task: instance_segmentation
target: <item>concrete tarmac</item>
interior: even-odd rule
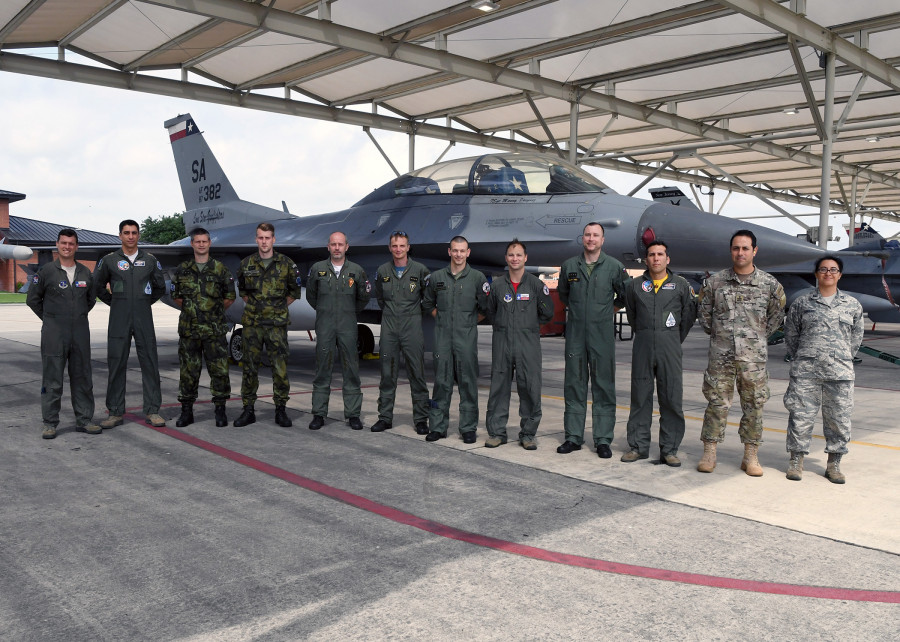
[[[245,428],[215,428],[205,373],[193,425],[177,430],[177,312],[155,305],[166,429],[155,430],[142,422],[139,366],[133,350],[128,377],[126,424],[95,436],[75,432],[67,384],[57,439],[41,440],[39,321],[24,305],[0,305],[0,409],[0,640],[742,640],[895,640],[900,619],[900,425],[900,368],[868,356],[858,366],[852,442],[842,464],[848,483],[834,486],[823,477],[826,458],[819,423],[801,483],[786,480],[784,393],[788,370],[782,345],[770,348],[771,399],[765,408],[765,441],[759,450],[765,476],[752,479],[740,471],[739,410],[733,412],[715,472],[703,475],[694,470],[703,448],[698,436],[705,403],[700,389],[708,340],[697,325],[684,345],[686,431],[679,469],[644,461],[621,463],[629,401],[630,341],[617,342],[617,421],[612,460],[599,460],[591,446],[565,456],[554,451],[562,441],[563,338],[545,338],[543,418],[536,451],[526,452],[516,444],[517,400],[513,391],[508,445],[485,449],[484,413],[490,376],[490,329],[481,331],[481,419],[477,444],[466,445],[454,435],[431,444],[414,433],[407,382],[399,388],[393,429],[379,434],[367,429],[377,418],[378,361],[362,361],[364,432],[350,431],[342,417],[338,371],[327,423],[319,432],[308,431],[314,348],[305,333],[291,333],[291,429],[274,425],[269,370],[262,369],[256,424]],[[91,313],[96,420],[105,417],[107,307],[101,304]],[[866,332],[866,344],[900,355],[900,325]],[[240,368],[232,366],[231,420],[240,412]]]

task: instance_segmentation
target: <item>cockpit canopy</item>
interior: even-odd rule
[[[488,195],[566,194],[611,192],[609,188],[598,179],[580,168],[548,155],[511,153],[503,154],[495,153],[443,162],[423,168],[397,178],[375,190],[355,205],[359,206],[400,196],[441,194]]]

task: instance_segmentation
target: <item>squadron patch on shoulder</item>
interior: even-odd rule
[[[35,274],[32,278],[32,283],[34,284],[38,284],[40,280],[40,279],[39,275]]]
[[[549,296],[550,295],[550,291],[547,285],[544,285],[543,288],[543,293],[545,296]]]
[[[489,283],[485,281],[482,285],[482,289],[485,295],[491,294],[490,293],[491,287]]]
[[[160,261],[157,261],[156,264],[158,270],[162,271],[162,267]]]
[[[371,291],[371,285],[369,281],[367,280],[365,283],[365,289],[366,293],[370,293]]]

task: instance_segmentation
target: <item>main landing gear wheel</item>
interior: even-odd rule
[[[228,346],[228,350],[229,356],[234,363],[239,364],[243,357],[243,351],[242,328],[235,328],[232,332]]]
[[[374,335],[371,329],[366,325],[362,324],[358,324],[358,335],[357,344],[358,354],[362,356],[373,352],[375,345]]]

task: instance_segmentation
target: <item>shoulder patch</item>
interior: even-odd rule
[[[490,294],[491,288],[490,284],[489,283],[485,281],[482,285],[482,289],[485,295],[486,295]]]

